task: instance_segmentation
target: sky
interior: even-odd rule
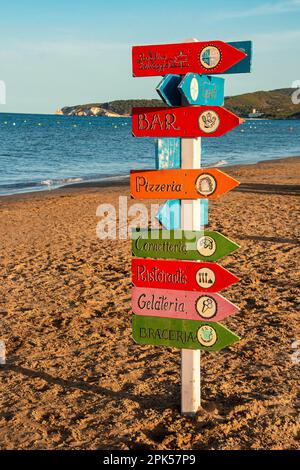
[[[253,68],[251,74],[226,75],[225,95],[234,95],[259,90],[267,90],[292,86],[293,82],[300,80],[300,0],[282,0],[267,1],[215,0],[211,2],[200,0],[51,0],[0,0],[0,92],[4,82],[6,91],[6,104],[0,104],[0,112],[51,113],[64,106],[77,104],[135,98],[157,98],[155,88],[160,81],[160,77],[142,78],[133,78],[131,74],[131,46],[141,44],[159,44],[185,41],[189,38],[230,41],[253,40]]]

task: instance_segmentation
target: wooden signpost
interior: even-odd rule
[[[184,230],[162,230],[148,229],[150,230],[132,231],[132,252],[136,257],[187,260],[217,261],[236,250],[239,246],[218,232],[210,231],[203,231],[201,232]]]
[[[218,323],[212,322],[211,323],[199,321],[169,318],[153,317],[134,315],[132,319],[133,327],[133,337],[136,342],[142,344],[160,345],[183,349],[200,349],[210,351],[217,351],[241,339],[228,329]]]
[[[215,199],[239,185],[239,182],[217,169],[195,169],[179,170],[176,169],[172,170],[158,170],[130,171],[130,188],[131,196],[138,199],[195,199],[202,198]]]
[[[202,262],[163,260],[132,258],[132,281],[135,286],[142,287],[149,287],[165,289],[171,289],[214,292],[218,292],[234,283],[240,281],[237,277],[218,264],[211,262]]]
[[[239,308],[219,294],[213,293],[189,291],[179,291],[168,289],[161,289],[133,287],[132,294],[132,310],[134,314],[146,316],[153,316],[173,318],[193,320],[212,321],[217,322],[225,318],[238,312]]]
[[[156,76],[171,74],[177,74],[184,75],[190,72],[202,74],[221,74],[245,58],[247,54],[233,46],[222,41],[209,41],[207,42],[197,42],[172,44],[156,45],[134,46],[132,49],[132,62],[133,76],[137,77]]]
[[[134,46],[132,50],[132,67],[134,76],[164,76],[156,90],[169,107],[151,108],[134,108],[132,112],[132,134],[137,137],[158,137],[156,148],[156,171],[131,171],[130,188],[132,197],[140,199],[167,199],[166,203],[160,207],[157,218],[167,230],[154,230],[134,231],[132,243],[132,280],[133,284],[132,303],[133,338],[137,343],[181,348],[181,413],[192,415],[196,413],[200,405],[200,350],[216,351],[236,342],[240,338],[217,322],[237,312],[238,308],[217,293],[240,279],[214,262],[238,248],[236,244],[219,233],[202,229],[208,223],[207,210],[207,199],[215,199],[238,185],[236,180],[216,169],[201,169],[201,137],[215,137],[223,135],[243,122],[240,118],[222,107],[224,100],[224,79],[209,75],[251,72],[252,46],[250,41],[225,43],[221,41],[195,41],[176,44]]]
[[[135,107],[132,110],[132,132],[135,137],[184,137],[188,138],[201,137],[218,137],[223,135],[244,122],[245,121],[223,107],[217,106],[184,106],[180,107],[159,107],[155,108]]]

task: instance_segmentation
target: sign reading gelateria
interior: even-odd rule
[[[244,120],[222,107],[218,106],[183,106],[179,107],[160,107],[156,108],[142,107],[136,107],[132,109],[132,132],[135,137],[215,137],[221,136],[244,122]]]
[[[215,199],[239,185],[238,181],[217,169],[208,169],[200,170],[192,169],[188,170],[182,169],[172,169],[168,170],[156,170],[130,171],[130,188],[131,196],[138,199],[193,199],[204,198]]]
[[[146,229],[148,230],[132,231],[132,251],[135,256],[140,257],[144,257],[170,259],[195,260],[216,261],[236,250],[239,246],[218,232],[208,231],[166,230]]]
[[[140,287],[148,287],[166,289],[217,292],[240,280],[237,277],[216,263],[208,262],[178,261],[132,258],[132,281],[135,286]]]
[[[240,310],[232,303],[219,294],[213,293],[186,291],[179,291],[168,289],[160,289],[133,287],[132,294],[132,310],[134,314],[148,316],[153,316],[206,321],[220,321],[229,316],[236,313]]]
[[[211,41],[207,42],[196,42],[156,45],[133,46],[132,51],[132,66],[133,76],[153,76],[171,74],[178,74],[183,75],[189,72],[204,74],[214,73],[212,74],[223,73],[230,68],[247,57],[246,53],[222,41]]]
[[[133,315],[132,319],[133,331],[133,338],[137,343],[144,344],[160,345],[184,349],[201,349],[209,351],[217,351],[239,340],[239,337],[219,323],[177,319]]]

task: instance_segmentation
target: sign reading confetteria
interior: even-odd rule
[[[192,320],[213,321],[215,322],[223,320],[225,318],[238,312],[239,308],[219,294],[214,293],[187,291],[181,291],[149,288],[133,287],[132,294],[132,310],[134,314],[146,316],[153,316]]]
[[[232,241],[218,232],[210,231],[169,230],[147,229],[149,230],[132,231],[132,251],[135,256],[149,258],[176,259],[189,260],[217,261],[240,247]]]
[[[132,132],[135,137],[183,137],[187,138],[206,137],[216,137],[221,136],[244,122],[245,121],[223,107],[217,106],[182,106],[180,107],[160,107],[156,108],[146,107],[137,107],[132,109]]]
[[[153,170],[135,171],[131,171],[130,176],[130,188],[131,196],[137,199],[198,199],[202,198],[215,199],[239,185],[238,181],[217,169],[192,169],[188,170],[182,169],[172,169],[170,170],[161,170],[157,171]]]
[[[184,75],[189,72],[203,74],[218,74],[223,73],[246,57],[246,53],[222,41],[210,41],[206,42],[196,42],[156,45],[133,46],[132,51],[132,66],[133,76],[139,77],[152,76],[159,76],[169,74],[175,74]]]
[[[132,258],[132,281],[135,286],[140,287],[146,287],[166,289],[185,290],[213,292],[217,292],[229,286],[234,283],[240,281],[237,277],[218,264],[211,262],[176,261],[138,258]]]
[[[211,322],[165,318],[133,315],[132,319],[133,329],[133,338],[137,343],[142,344],[160,345],[183,349],[201,349],[209,351],[217,351],[239,340],[239,337],[219,323]]]

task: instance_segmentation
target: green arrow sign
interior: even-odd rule
[[[240,338],[228,329],[224,327],[220,324],[215,322],[206,322],[190,320],[185,320],[169,318],[151,317],[147,316],[133,315],[132,324],[133,322],[133,339],[140,344],[146,344],[167,346],[182,349],[201,349],[209,351],[217,351],[238,341]]]
[[[214,262],[236,250],[239,246],[218,232],[210,231],[163,230],[157,229],[151,230],[132,231],[132,251],[135,256],[146,258],[155,258],[189,260],[197,260],[210,261]]]

